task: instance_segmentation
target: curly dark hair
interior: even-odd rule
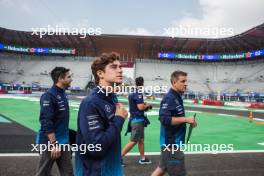
[[[97,74],[97,70],[98,71],[100,70],[105,71],[105,67],[110,63],[112,63],[117,60],[120,60],[120,56],[119,54],[115,52],[110,52],[112,53],[104,53],[93,62],[91,66],[92,73],[94,77],[96,85],[97,84],[99,84],[99,78]]]

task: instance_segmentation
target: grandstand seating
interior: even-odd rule
[[[77,87],[84,88],[88,82],[91,78],[91,71],[90,67],[91,67],[92,60],[88,58],[87,60],[82,59],[76,60],[75,58],[67,57],[60,57],[56,56],[56,57],[51,56],[45,57],[38,56],[14,55],[6,54],[8,55],[1,55],[0,62],[2,73],[1,71],[0,78],[0,82],[17,83],[21,83],[30,84],[33,82],[38,82],[44,86],[48,86],[52,84],[52,81],[49,75],[50,71],[56,66],[62,66],[71,69],[74,78],[72,84],[73,87]]]
[[[264,83],[263,79],[264,71],[264,64],[263,60],[256,62],[251,61],[247,62],[237,62],[233,63],[227,62],[223,63],[219,62],[208,63],[202,62],[179,62],[147,60],[147,61],[138,59],[136,62],[136,76],[144,76],[145,80],[145,85],[149,86],[152,85],[163,85],[170,86],[170,75],[173,71],[178,70],[184,71],[188,73],[188,86],[189,90],[196,92],[201,92],[205,93],[214,92],[251,92],[253,91],[258,92],[264,92]]]
[[[144,76],[146,86],[170,86],[170,74],[176,70],[181,70],[188,73],[188,88],[190,91],[203,93],[218,92],[232,93],[237,91],[246,93],[249,92],[264,92],[264,64],[263,60],[246,62],[242,61],[238,62],[205,62],[173,61],[136,59],[135,68],[135,76]],[[70,69],[74,73],[72,85],[74,87],[79,87],[83,89],[91,79],[91,63],[96,58],[88,57],[83,57],[79,58],[75,57],[51,56],[38,56],[11,54],[0,53],[0,82],[13,83],[24,83],[29,84],[37,82],[44,86],[50,86],[52,82],[49,75],[50,71],[56,66],[63,66]],[[133,82],[130,78],[123,78],[129,83]]]

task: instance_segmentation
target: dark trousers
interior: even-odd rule
[[[51,158],[51,153],[50,151],[46,151],[41,154],[40,153],[40,158],[38,170],[36,176],[50,176],[51,174],[52,167],[54,163],[55,162],[56,162],[61,176],[73,176],[73,169],[71,159],[71,152],[69,151],[61,151],[61,155],[59,158],[55,159]]]

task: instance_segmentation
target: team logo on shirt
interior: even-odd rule
[[[138,97],[140,99],[142,99],[142,95],[139,94]]]
[[[105,110],[106,112],[110,112],[111,110],[110,106],[109,105],[105,105]]]
[[[183,109],[182,105],[177,105],[179,106],[176,106],[177,113],[178,115],[183,114]]]
[[[169,104],[166,103],[162,104],[162,109],[167,109],[168,105]]]
[[[43,106],[49,106],[50,105],[50,101],[48,101],[44,100],[43,102]]]

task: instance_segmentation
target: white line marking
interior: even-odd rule
[[[264,121],[264,119],[256,118],[252,118],[255,120],[260,121]]]
[[[223,114],[219,113],[216,115],[227,116],[235,117],[236,115],[227,114]]]
[[[22,157],[39,156],[39,154],[37,153],[0,153],[0,157]],[[264,153],[264,150],[235,150],[233,151],[220,151],[216,154],[222,154],[239,153]],[[211,152],[184,152],[184,153],[189,155],[190,154],[215,154]],[[145,155],[160,155],[160,152],[145,152]],[[136,156],[141,155],[137,152],[131,152],[133,153],[128,153],[127,156]],[[74,156],[74,153],[73,154]]]
[[[0,157],[15,157],[19,156],[20,157],[35,156],[39,156],[39,154],[37,153],[2,153],[1,152]]]
[[[200,111],[196,111],[186,110],[186,112],[199,113],[203,113]]]
[[[263,146],[264,146],[264,142],[260,143],[256,143]]]
[[[184,154],[189,154],[187,155],[192,154],[214,154],[212,155],[219,154],[223,154],[238,153],[264,153],[264,150],[236,150],[232,151],[218,151],[217,153],[207,152],[184,152]],[[145,152],[145,155],[160,155],[160,152]],[[137,152],[133,153],[128,153],[127,156],[135,156],[139,155],[139,153],[135,153]]]
[[[146,112],[146,114],[150,116],[155,115],[159,115],[159,112],[151,111],[153,112]]]

